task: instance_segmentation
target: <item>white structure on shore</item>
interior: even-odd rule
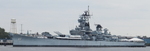
[[[13,18],[12,20],[11,18],[10,30],[11,33],[17,33],[16,21],[17,20]]]

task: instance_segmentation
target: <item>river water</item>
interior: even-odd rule
[[[4,46],[0,45],[0,51],[150,51],[150,46],[146,47],[18,47],[8,46]]]

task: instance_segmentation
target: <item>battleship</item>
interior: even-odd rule
[[[12,33],[13,35],[12,39],[13,41],[13,47],[145,47],[145,43],[142,39],[134,38],[129,39],[123,38],[119,38],[118,36],[112,35],[110,34],[112,33],[109,33],[107,28],[102,29],[104,28],[99,24],[95,24],[95,28],[97,29],[93,30],[90,27],[90,23],[89,19],[91,18],[91,14],[90,13],[89,8],[88,6],[88,10],[84,11],[84,13],[80,15],[79,19],[78,20],[79,25],[77,26],[76,27],[76,28],[69,31],[70,33],[70,35],[63,34],[57,31],[53,32],[57,34],[58,35],[53,35],[48,32],[44,32],[40,34],[36,33],[38,34],[18,34]]]

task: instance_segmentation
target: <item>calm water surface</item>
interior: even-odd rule
[[[150,46],[148,47],[16,47],[8,46],[4,46],[0,45],[0,51],[150,51]]]

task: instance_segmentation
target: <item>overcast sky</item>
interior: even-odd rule
[[[28,31],[26,30],[31,30],[31,33],[35,33],[37,32],[41,33],[42,32],[47,31],[53,34],[54,31],[58,31],[65,34],[69,34],[69,30],[73,29],[79,24],[77,20],[79,17],[83,12],[83,11],[87,10],[87,7],[89,4],[90,8],[90,12],[93,16],[91,17],[90,22],[91,29],[95,30],[95,25],[93,24],[100,24],[104,27],[102,28],[108,28],[112,35],[119,35],[138,36],[150,36],[150,0],[0,0],[0,27],[4,28],[8,33],[10,30],[10,22],[12,18],[15,18],[17,21],[17,32],[20,33],[21,28],[21,24],[23,24],[23,32],[25,33]]]

